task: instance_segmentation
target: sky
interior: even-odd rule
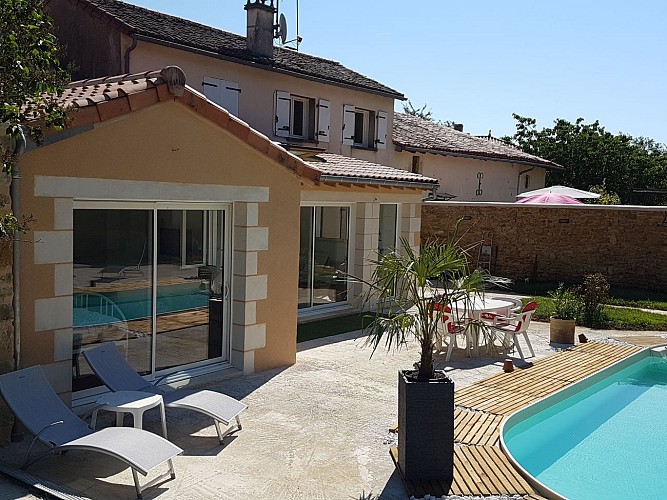
[[[647,137],[667,145],[667,0],[550,0],[405,1],[391,0],[298,0],[300,51],[339,61],[345,66],[403,93],[417,109],[426,104],[435,119],[463,123],[465,131],[477,135],[491,133],[497,137],[514,134],[516,122],[511,114],[536,118],[538,129],[549,127],[559,118],[573,122],[581,116],[588,124],[598,119],[608,132]],[[245,0],[125,0],[132,3],[243,35],[246,31]],[[296,0],[280,0],[279,10],[288,20],[288,40],[296,38]],[[396,110],[402,111],[402,102],[396,101]]]

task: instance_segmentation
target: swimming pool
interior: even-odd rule
[[[152,309],[151,288],[135,290],[127,290],[111,292],[82,294],[74,294],[73,324],[75,327],[99,325],[119,320],[123,321],[146,318],[152,316]],[[209,291],[200,289],[199,283],[187,283],[183,284],[159,287],[157,297],[157,315],[189,310],[208,306]]]
[[[664,498],[667,490],[667,359],[660,356],[666,351],[660,349],[643,351],[593,376],[516,413],[506,420],[501,430],[501,443],[515,463],[554,493],[553,498],[564,497],[572,500],[587,499],[635,498],[639,499]]]

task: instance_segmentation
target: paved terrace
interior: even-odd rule
[[[170,439],[186,451],[175,460],[177,478],[145,493],[144,498],[212,498],[231,499],[263,498],[296,500],[329,499],[357,499],[372,492],[383,500],[406,499],[408,495],[388,452],[396,443],[396,435],[388,431],[397,421],[397,370],[410,367],[418,358],[416,344],[396,353],[378,352],[372,357],[354,332],[300,344],[296,365],[220,382],[208,386],[244,400],[250,406],[243,419],[243,430],[226,439],[225,446],[219,446],[211,421],[196,413],[171,410],[168,418]],[[131,472],[113,459],[87,452],[70,452],[63,456],[50,456],[29,468],[31,474],[60,485],[68,493],[91,498],[134,498]],[[437,357],[438,367],[446,370],[454,380],[458,390],[502,371],[502,356],[467,358],[457,351],[449,363],[444,363],[444,355]],[[549,324],[533,322],[529,331],[538,360],[565,346],[549,345]],[[577,326],[577,333],[585,333],[590,340],[612,338],[640,342],[635,332],[592,330]],[[0,460],[17,464],[30,439],[26,439],[0,451]],[[0,482],[0,490],[14,498],[34,498],[21,486]],[[145,415],[145,428],[160,433],[158,412],[152,410]],[[642,332],[646,335],[664,336],[664,332]],[[101,423],[111,425],[110,415]]]

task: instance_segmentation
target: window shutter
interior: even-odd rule
[[[353,145],[354,141],[355,117],[355,105],[344,105],[343,114],[343,126],[342,135],[343,139],[342,141],[343,145]]]
[[[204,91],[204,95],[210,100],[221,106],[233,115],[238,116],[239,96],[241,91],[237,82],[228,81],[212,77],[204,76],[202,84]]]
[[[318,104],[318,124],[317,129],[316,140],[323,142],[329,142],[330,140],[329,134],[330,126],[330,102],[323,99],[319,99]]]
[[[375,148],[383,150],[387,148],[387,112],[382,111],[378,111],[377,116],[377,124],[376,131]]]
[[[282,91],[276,91],[275,114],[275,135],[281,137],[288,137],[290,134],[290,122],[291,100],[290,93]]]

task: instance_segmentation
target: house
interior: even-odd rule
[[[19,161],[22,212],[35,217],[21,249],[20,275],[21,366],[43,364],[56,390],[76,405],[92,402],[101,390],[80,354],[90,345],[114,340],[137,371],[150,377],[167,374],[170,382],[232,370],[247,373],[293,364],[296,356],[297,310],[351,310],[360,288],[334,276],[340,270],[367,277],[373,270],[365,259],[405,238],[415,247],[419,244],[420,205],[424,191],[438,186],[435,179],[332,153],[315,153],[299,158],[187,85],[181,68],[170,66],[158,71],[73,82],[59,100],[73,108],[72,123],[65,131],[50,135],[43,146],[29,148]]]
[[[192,86],[253,127],[292,151],[319,151],[352,157],[413,172],[421,172],[440,181],[440,198],[447,193],[458,201],[515,201],[517,193],[544,186],[546,170],[562,168],[556,164],[523,152],[492,138],[477,137],[413,117],[393,112],[395,100],[405,100],[403,94],[331,60],[273,45],[275,26],[275,8],[265,0],[248,0],[245,6],[248,30],[243,36],[116,0],[50,0],[48,7],[59,28],[59,36],[67,45],[70,59],[78,66],[78,77],[85,78],[144,71],[174,63],[184,69]]]
[[[515,202],[517,194],[544,186],[546,172],[550,170],[562,170],[562,166],[548,160],[529,154],[490,136],[473,136],[463,132],[463,125],[458,124],[453,128],[417,117],[396,112],[393,117],[393,144],[391,166],[437,178],[440,184],[440,192],[433,198],[444,199],[454,198],[458,201],[489,202]]]

